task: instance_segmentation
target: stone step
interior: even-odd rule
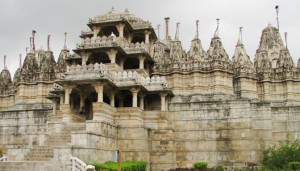
[[[64,171],[71,170],[71,167],[70,162],[50,161],[44,162],[46,161],[9,161],[5,162],[0,162],[0,171]]]
[[[32,150],[25,156],[25,160],[30,161],[47,161],[53,158],[54,156],[54,151],[52,147],[50,146],[34,146]]]

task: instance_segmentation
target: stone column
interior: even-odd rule
[[[93,31],[93,37],[96,38],[101,29],[101,27],[99,26],[94,26],[92,27]]]
[[[69,104],[71,91],[72,91],[72,87],[66,87],[65,89],[65,93],[64,104]]]
[[[140,99],[140,109],[144,110],[144,97],[147,95],[143,94],[141,94],[139,95]]]
[[[115,93],[113,90],[110,95],[110,105],[113,107],[115,107]]]
[[[91,54],[90,52],[83,52],[85,53],[81,53],[82,60],[82,64],[80,65],[86,65],[86,63]]]
[[[103,84],[99,83],[94,85],[97,92],[98,96],[97,102],[103,102],[103,86],[104,88]]]
[[[80,107],[79,105],[80,108],[84,106],[84,102],[86,97],[86,94],[81,93],[80,96]]]
[[[132,107],[137,107],[137,95],[139,91],[139,88],[131,88],[130,90],[132,93]]]
[[[144,63],[145,57],[144,56],[140,56],[138,57],[139,61],[139,69],[144,69]]]
[[[145,44],[149,44],[149,37],[151,33],[150,31],[145,31]]]
[[[117,50],[114,50],[112,49],[106,52],[109,57],[109,58],[111,61],[111,63],[116,63],[116,58]]]
[[[53,102],[53,115],[56,115],[57,102],[54,98],[52,102]]]
[[[161,102],[161,111],[166,111],[166,97],[167,93],[162,92],[161,94],[160,92]]]
[[[64,94],[62,92],[60,95],[60,110],[62,110],[62,108],[61,108],[64,103]]]
[[[121,23],[120,23],[116,25],[116,27],[119,33],[119,37],[124,37],[124,28],[125,24]]]

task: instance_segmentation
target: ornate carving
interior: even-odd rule
[[[28,53],[25,59],[23,66],[21,70],[21,81],[26,82],[33,82],[37,80],[38,78],[39,71],[39,67],[36,59],[33,53]]]

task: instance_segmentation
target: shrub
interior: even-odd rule
[[[300,141],[296,141],[292,143],[288,143],[284,145],[278,146],[270,147],[263,151],[263,164],[269,168],[274,170],[275,169],[283,169],[288,168],[288,163],[291,162],[295,162],[300,161]]]
[[[123,161],[121,165],[122,171],[145,171],[147,163],[142,161],[125,161],[124,163]],[[100,163],[92,163],[91,165],[95,166],[96,171],[117,171],[118,169],[118,164],[117,162],[113,162],[109,161],[110,162]]]
[[[288,165],[290,169],[295,170],[300,170],[300,162],[289,162]]]
[[[206,162],[197,162],[193,164],[193,167],[199,169],[207,169],[208,165],[208,163]]]

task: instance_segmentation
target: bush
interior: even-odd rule
[[[271,169],[285,169],[289,167],[288,163],[289,164],[291,162],[295,162],[300,161],[300,142],[299,140],[292,143],[288,143],[284,145],[278,146],[270,147],[263,151],[263,165]]]
[[[122,171],[145,171],[147,163],[142,161],[124,161],[126,162],[122,162],[121,165]],[[92,163],[91,165],[95,166],[96,171],[117,171],[118,169],[118,164],[117,162],[113,162],[109,161],[110,162],[100,163]]]
[[[197,162],[193,164],[193,167],[199,169],[207,169],[208,165],[208,163],[206,162]]]
[[[295,170],[300,170],[300,162],[289,162],[288,165],[290,169]]]

